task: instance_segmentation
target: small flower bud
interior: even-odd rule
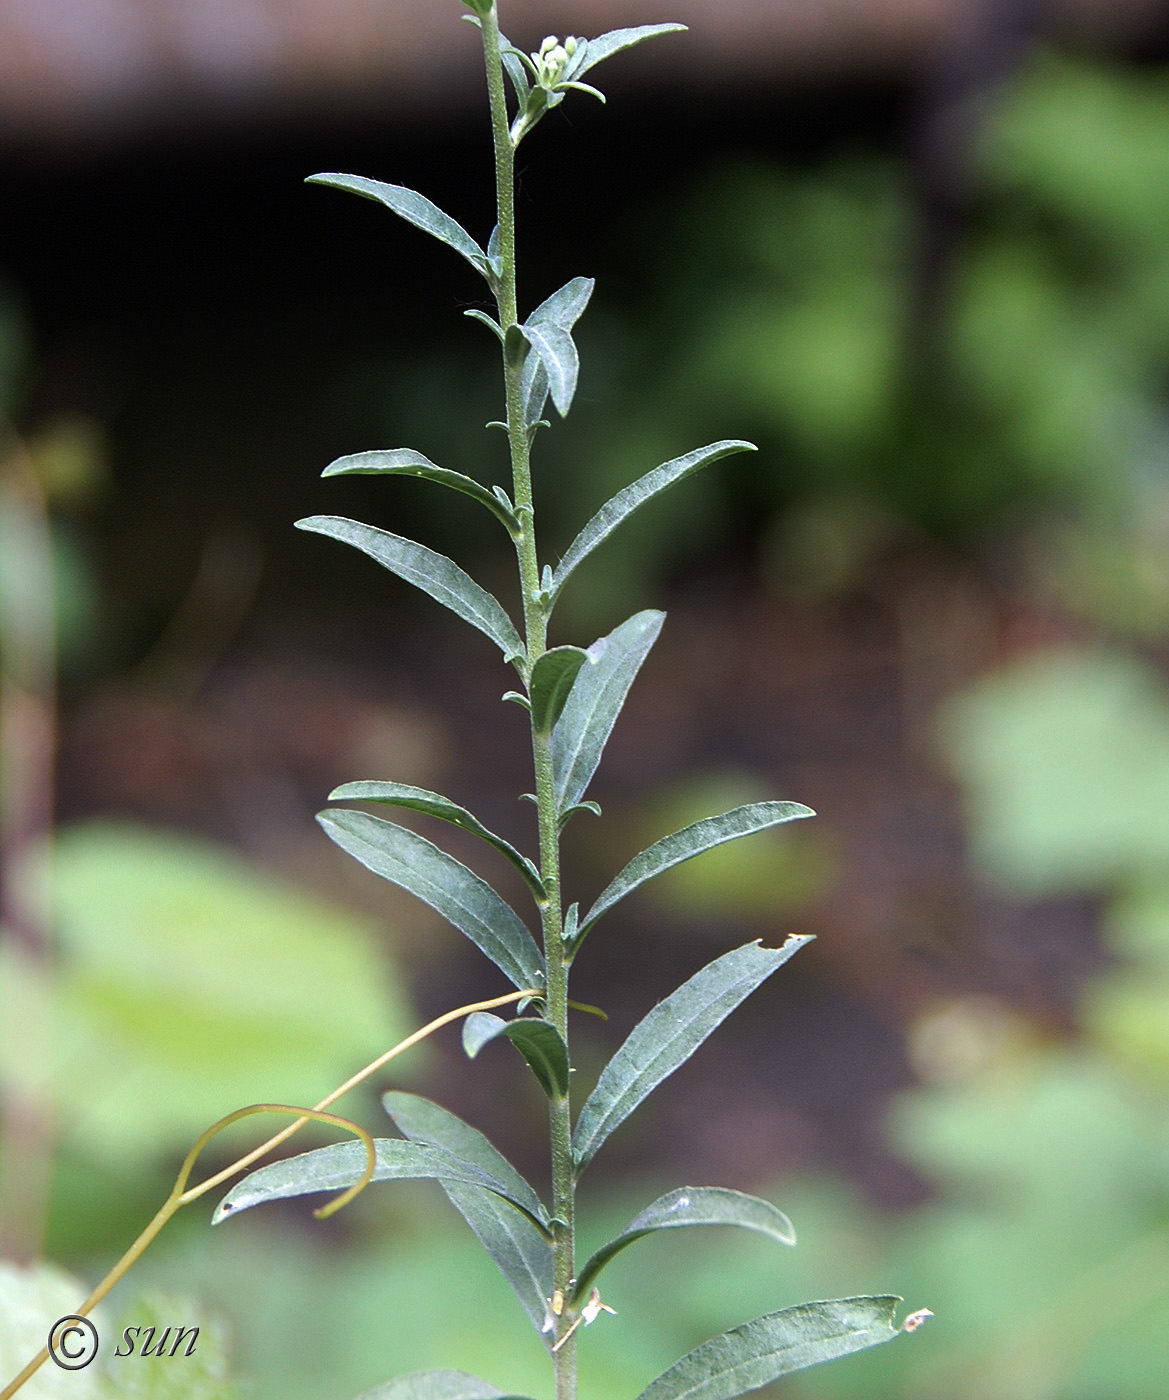
[[[556,36],[545,36],[538,52],[531,54],[537,69],[539,86],[551,89],[559,81],[569,60],[569,53]]]

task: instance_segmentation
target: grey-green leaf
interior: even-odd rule
[[[708,964],[658,1005],[637,1025],[603,1071],[581,1111],[573,1134],[573,1150],[579,1176],[609,1135],[640,1105],[653,1089],[684,1062],[746,997],[812,938],[792,934],[779,949],[765,948],[757,941],[739,947]]]
[[[884,1296],[851,1298],[808,1303],[764,1315],[706,1341],[667,1370],[639,1395],[638,1400],[732,1400],[786,1375],[888,1341],[900,1334],[892,1319],[900,1298]]]
[[[523,1017],[508,1021],[489,1013],[477,1012],[467,1017],[464,1027],[463,1044],[468,1057],[474,1058],[486,1043],[502,1036],[510,1040],[529,1065],[549,1099],[562,1099],[568,1094],[569,1064],[567,1047],[555,1026],[543,1019]]]
[[[600,895],[580,924],[578,943],[600,917],[622,898],[660,873],[719,845],[794,820],[814,816],[813,810],[799,803],[777,801],[749,804],[694,823],[660,840],[630,861]]]
[[[434,908],[484,952],[519,989],[544,986],[544,959],[526,926],[492,887],[454,858],[411,830],[362,812],[342,809],[320,813],[317,819],[331,839],[374,873],[404,889]]]
[[[544,332],[546,336],[558,332],[568,337],[571,345],[571,331],[587,306],[595,285],[594,278],[575,277],[548,297],[527,317],[526,328]],[[543,354],[535,353],[525,359],[521,381],[524,403],[525,423],[529,428],[541,418],[550,387],[549,374]],[[571,347],[570,356],[576,356],[575,346]]]
[[[683,1187],[661,1196],[643,1211],[616,1237],[594,1253],[579,1271],[573,1291],[574,1299],[585,1298],[600,1272],[616,1254],[639,1238],[659,1230],[703,1226],[733,1226],[757,1232],[785,1245],[795,1245],[795,1231],[788,1217],[767,1201],[731,1189]]]
[[[349,191],[382,204],[410,223],[435,237],[460,254],[490,283],[493,279],[488,257],[482,248],[457,222],[424,196],[408,188],[351,175],[335,173],[321,173],[308,178],[306,182]]]
[[[575,392],[579,373],[579,355],[570,333],[562,328],[552,324],[541,326],[528,324],[521,328],[533,350],[544,364],[554,405],[562,418],[568,414]]]
[[[534,1327],[548,1343],[551,1337],[542,1332],[553,1285],[553,1262],[550,1244],[531,1222],[492,1192],[472,1185],[444,1180],[439,1183],[509,1282]],[[528,1183],[483,1134],[447,1110],[424,1098],[398,1090],[383,1095],[383,1104],[394,1123],[406,1137],[442,1148],[478,1166],[507,1188],[516,1200],[523,1201],[532,1213],[539,1215],[544,1207]]]
[[[595,286],[595,279],[579,276],[572,279],[543,301],[527,318],[528,325],[555,325],[570,332],[586,308]]]
[[[740,440],[721,440],[662,464],[620,491],[601,507],[576,536],[555,570],[552,596],[554,601],[572,571],[626,519],[648,501],[671,486],[716,461],[738,452],[757,450],[753,444]]]
[[[364,1143],[345,1142],[270,1163],[239,1181],[217,1206],[212,1223],[260,1204],[314,1193],[341,1191],[357,1183],[369,1161]],[[462,1160],[450,1151],[422,1143],[385,1138],[374,1140],[376,1159],[373,1181],[434,1179],[460,1182],[491,1191],[523,1214],[537,1228],[546,1232],[548,1228],[546,1213],[535,1214],[528,1203],[516,1198],[505,1184],[474,1163]]]
[[[533,862],[508,842],[485,827],[472,813],[442,795],[406,784],[375,781],[359,781],[345,784],[330,792],[329,801],[355,800],[387,804],[417,811],[443,820],[475,835],[504,855],[522,875],[537,900],[542,901],[547,895],[541,878]]]
[[[648,609],[637,614],[587,649],[593,664],[581,667],[551,737],[554,787],[558,813],[562,815],[580,801],[598,765],[605,746],[636,675],[660,631],[666,614]]]
[[[592,664],[592,657],[583,649],[573,646],[562,646],[545,651],[533,665],[529,686],[531,712],[536,733],[549,734],[559,719],[579,671],[584,663]]]
[[[542,417],[549,391],[549,382],[546,368],[542,359],[538,354],[532,353],[525,359],[522,379],[523,405],[525,427],[530,433],[536,425],[543,421]]]
[[[468,1373],[451,1370],[432,1370],[404,1375],[363,1394],[357,1400],[526,1400],[523,1396],[508,1395],[486,1382]]]
[[[515,661],[524,657],[525,647],[513,624],[498,601],[449,558],[418,543],[379,529],[341,517],[315,516],[296,521],[297,528],[327,536],[349,544],[365,553],[389,570],[424,591],[490,638],[502,651],[506,661]]]
[[[494,1146],[485,1135],[443,1107],[426,1098],[403,1091],[390,1091],[382,1095],[383,1107],[397,1128],[408,1138],[441,1148],[477,1166],[495,1181],[504,1185],[513,1199],[524,1204],[528,1212],[538,1218],[546,1218],[545,1207],[531,1185]]]
[[[687,25],[675,23],[661,23],[618,29],[589,40],[578,49],[579,61],[569,63],[564,74],[564,79],[575,79],[610,56],[655,36],[673,32],[686,32]]]
[[[496,223],[489,237],[486,253],[487,258],[492,270],[496,277],[502,277],[503,271],[501,236],[499,224]]]
[[[435,482],[465,494],[484,506],[503,523],[511,536],[519,527],[515,515],[504,500],[477,481],[463,474],[436,465],[419,452],[409,449],[367,451],[340,457],[324,469],[323,478],[344,474],[393,474],[411,476]],[[489,318],[483,318],[493,325]]]
[[[505,41],[501,46],[501,54],[503,65],[513,85],[518,105],[521,110],[525,107],[530,91],[529,76],[521,59]]]

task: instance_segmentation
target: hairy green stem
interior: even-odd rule
[[[516,546],[522,590],[528,673],[547,647],[547,608],[541,596],[530,469],[530,441],[525,417],[522,388],[522,358],[515,340],[506,333],[519,322],[516,283],[516,255],[514,149],[509,128],[497,13],[494,4],[481,20],[494,144],[498,228],[502,270],[496,295],[500,324],[506,334],[503,358],[508,434],[515,504],[521,523]],[[532,744],[539,823],[540,867],[547,894],[540,911],[547,972],[546,1014],[568,1045],[568,961],[563,941],[559,864],[559,820],[555,799],[550,737],[537,731],[533,723]],[[574,1274],[574,1173],[571,1145],[571,1107],[568,1095],[550,1102],[550,1140],[554,1219],[554,1298],[567,1297]],[[555,1341],[560,1344],[553,1352],[556,1400],[576,1400],[576,1336],[565,1336],[573,1319],[559,1312],[555,1316]]]

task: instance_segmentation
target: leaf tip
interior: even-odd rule
[[[786,936],[783,943],[777,948],[768,950],[787,953],[789,956],[816,939],[816,935],[808,934],[791,933]],[[756,946],[763,946],[761,939],[756,941]]]

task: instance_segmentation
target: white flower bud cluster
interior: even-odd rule
[[[559,82],[569,61],[574,55],[580,42],[576,37],[568,36],[562,44],[556,36],[547,36],[543,41],[538,52],[532,55],[538,74],[538,81],[541,87],[552,88]]]

